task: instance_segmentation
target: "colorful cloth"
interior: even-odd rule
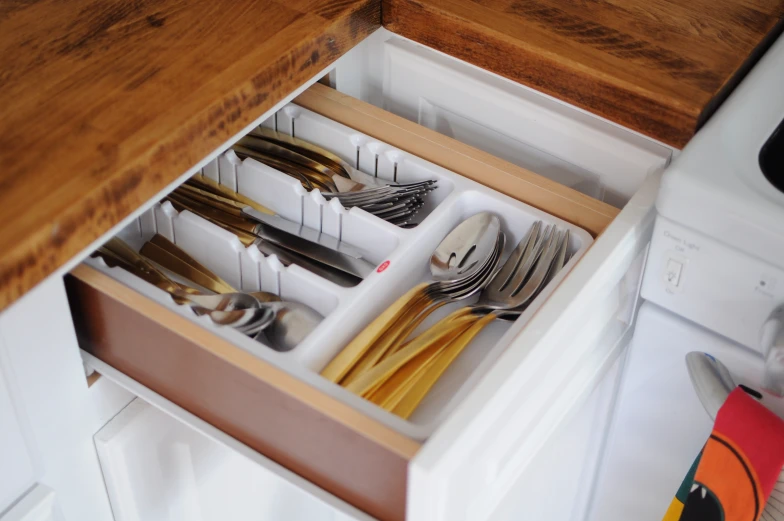
[[[767,500],[776,485],[784,463],[784,422],[740,388],[736,388],[729,396],[717,415],[712,433],[680,487],[663,520],[668,521],[756,521],[760,519]]]

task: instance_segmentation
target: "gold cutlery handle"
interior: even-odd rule
[[[392,409],[393,413],[407,420],[437,381],[450,365],[481,330],[495,318],[495,314],[491,313],[475,321],[470,327],[466,329],[455,339],[450,342],[436,357],[433,363],[428,366],[425,370],[419,373],[419,377],[396,406]]]
[[[403,398],[407,392],[418,380],[420,376],[440,355],[445,348],[468,328],[471,324],[449,330],[444,334],[430,347],[419,353],[399,369],[384,383],[364,395],[367,399],[388,410],[392,410]]]
[[[408,343],[396,353],[390,356],[363,374],[353,382],[345,387],[357,395],[363,395],[381,385],[387,380],[401,367],[421,352],[438,344],[440,338],[451,330],[458,328],[463,324],[475,321],[475,316],[471,315],[471,308],[460,308]]]
[[[210,205],[195,200],[176,192],[172,192],[166,197],[178,211],[187,210],[192,212],[208,220],[220,222],[232,227],[237,228],[253,234],[256,229],[257,224],[244,217],[227,212]]]
[[[386,357],[391,354],[391,349],[400,346],[415,328],[441,304],[433,305],[433,300],[425,293],[412,301],[406,310],[395,322],[391,323],[389,327],[381,336],[366,352],[341,381],[341,385],[346,386]]]
[[[322,376],[333,382],[339,383],[368,350],[406,311],[411,302],[425,292],[429,285],[428,283],[421,283],[410,290],[398,299],[359,333],[350,343],[333,358],[321,372]]]
[[[200,286],[216,293],[234,293],[236,290],[210,272],[206,273],[196,268],[166,248],[150,241],[143,245],[141,251],[142,255],[168,270]]]
[[[193,186],[202,190],[214,193],[235,201],[244,205],[249,206],[263,213],[274,215],[275,212],[261,205],[255,201],[216,182],[208,178],[201,175],[195,175],[184,184]]]
[[[119,263],[122,268],[163,290],[168,292],[178,298],[175,293],[186,291],[190,289],[177,284],[164,274],[148,261],[142,257],[120,239],[114,238],[98,249],[98,254]]]

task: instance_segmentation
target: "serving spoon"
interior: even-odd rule
[[[463,221],[444,238],[431,256],[430,269],[434,282],[419,284],[403,295],[376,318],[347,345],[321,372],[323,377],[346,386],[368,369],[376,364],[389,350],[402,341],[433,311],[448,302],[468,297],[481,289],[497,264],[504,244],[504,238],[498,217],[488,212],[481,212]]]

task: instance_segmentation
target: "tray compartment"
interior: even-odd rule
[[[358,151],[360,163],[373,152],[396,161],[398,172],[405,180],[438,178],[439,188],[429,194],[431,209],[417,228],[401,229],[357,208],[346,210],[336,201],[328,201],[316,190],[308,192],[297,180],[252,159],[242,160],[230,149],[203,168],[201,174],[259,202],[287,219],[306,225],[359,248],[376,264],[388,261],[386,269],[373,273],[355,288],[341,288],[297,266],[283,267],[275,256],[265,257],[254,245],[246,249],[234,235],[189,212],[178,213],[168,202],[154,206],[120,234],[138,247],[157,230],[230,283],[246,291],[265,290],[306,303],[326,316],[321,325],[291,352],[277,353],[227,327],[217,327],[206,317],[197,318],[201,324],[248,351],[282,366],[288,371],[320,380],[319,372],[368,323],[417,282],[430,281],[429,260],[432,253],[447,234],[462,221],[479,212],[489,211],[499,216],[506,239],[503,262],[536,219],[570,232],[569,263],[514,323],[497,320],[476,337],[441,378],[409,420],[404,420],[354,395],[338,385],[323,381],[324,391],[357,407],[403,434],[417,440],[426,439],[501,354],[593,241],[585,230],[422,159],[403,152],[299,106],[289,104],[262,125],[286,129],[343,157]],[[476,301],[478,296],[440,308],[417,330],[415,335],[456,309]],[[178,308],[166,293],[151,287],[143,291],[166,307]],[[106,272],[138,289],[146,284],[125,273]],[[106,271],[101,262],[92,265]],[[186,309],[185,315],[193,319],[193,313]]]
[[[329,150],[339,156],[350,165],[367,174],[392,182],[408,183],[433,179],[438,179],[437,189],[427,194],[424,205],[415,218],[415,222],[421,222],[442,202],[447,198],[454,188],[452,177],[431,163],[297,105],[289,103],[261,125],[305,140]]]

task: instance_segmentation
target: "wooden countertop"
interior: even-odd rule
[[[484,0],[383,0],[383,24],[387,29],[583,108],[671,145],[682,147],[694,133],[702,115],[712,112],[712,100],[721,99],[723,89],[784,13],[784,0]]]
[[[72,0],[8,1],[0,2],[0,240],[0,310],[57,269],[183,173],[380,26],[380,0],[188,0]]]
[[[784,11],[784,0],[693,0],[684,4],[675,0],[387,0],[157,0],[25,0],[0,1],[0,223],[0,310],[33,287],[204,157],[377,28],[382,20],[388,29],[545,92],[671,144],[681,146],[691,136],[699,118]]]

